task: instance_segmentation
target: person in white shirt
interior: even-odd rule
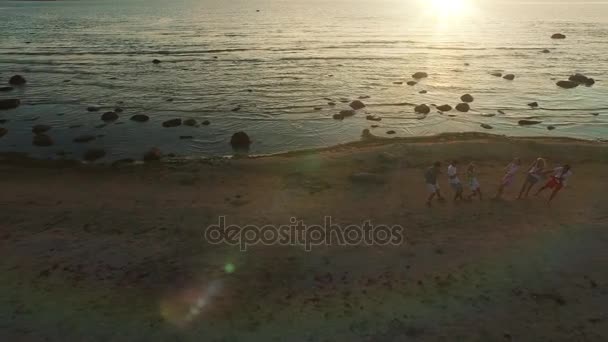
[[[544,170],[546,163],[544,159],[539,157],[535,161],[528,169],[528,173],[523,185],[519,194],[518,199],[525,198],[527,197],[530,191],[544,176]]]
[[[448,166],[448,170],[447,172],[449,180],[449,182],[451,186],[455,192],[454,200],[462,200],[463,198],[463,187],[461,182],[458,176],[458,172],[457,167],[458,162],[455,160]]]
[[[564,166],[558,167],[551,171],[547,171],[546,174],[553,173],[549,181],[541,188],[537,191],[536,196],[537,196],[543,191],[548,188],[554,189],[547,202],[550,203],[561,189],[565,186],[569,177],[573,175],[570,165],[566,164]]]
[[[505,174],[502,179],[501,183],[498,189],[495,199],[500,199],[505,189],[510,186],[513,182],[516,174],[519,169],[521,162],[520,158],[515,158],[505,169]]]

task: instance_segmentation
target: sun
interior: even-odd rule
[[[471,6],[470,0],[427,0],[426,3],[430,6],[433,11],[442,15],[460,15],[468,13],[471,9],[472,5]]]

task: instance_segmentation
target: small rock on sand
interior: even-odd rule
[[[431,113],[430,112],[430,106],[429,108],[426,104],[423,104],[416,106],[414,109],[416,113],[425,114]]]
[[[9,80],[9,84],[17,86],[20,86],[26,84],[27,81],[26,80],[23,76],[19,75],[13,75]]]
[[[20,100],[18,99],[7,99],[3,100],[0,100],[0,110],[4,110],[17,108],[20,104]]]
[[[417,72],[412,75],[412,78],[417,79],[427,78],[428,76],[429,75],[425,72]]]
[[[452,110],[453,108],[451,106],[446,104],[446,105],[437,106],[436,109],[442,112],[447,112]]]
[[[148,162],[153,161],[157,161],[161,159],[162,155],[162,154],[159,148],[154,147],[144,153],[143,158],[144,161]]]
[[[504,76],[503,75],[503,79],[509,80],[513,80],[515,79],[515,75],[512,74],[508,74]]]
[[[469,94],[466,94],[462,96],[461,97],[462,102],[469,103],[473,102],[474,100],[473,96]]]
[[[349,104],[351,108],[355,109],[353,110],[358,110],[366,107],[364,103],[358,100],[354,100]]]
[[[174,119],[173,119],[165,121],[162,124],[163,127],[167,128],[172,127],[176,127],[181,125],[182,124],[182,120],[178,118]]]
[[[470,108],[469,104],[465,103],[461,103],[455,106],[456,110],[460,111],[461,112],[467,112],[471,109]]]
[[[90,149],[86,151],[83,155],[83,160],[91,162],[101,158],[105,157],[106,153],[105,150],[97,148],[93,148],[95,149]]]
[[[237,132],[232,135],[230,143],[234,150],[235,149],[248,149],[252,142],[248,134],[242,131],[238,131],[240,132]]]
[[[136,114],[131,117],[130,120],[138,122],[145,122],[149,120],[149,117],[147,115],[143,114]]]
[[[33,136],[33,142],[32,140],[33,145],[42,147],[49,146],[53,145],[53,140],[48,136],[44,134],[37,134]]]
[[[32,128],[32,132],[35,134],[40,134],[48,131],[52,128],[50,127],[52,126],[41,124],[38,125],[34,125]]]
[[[542,123],[542,121],[530,120],[519,120],[518,123],[521,126],[534,125]]]

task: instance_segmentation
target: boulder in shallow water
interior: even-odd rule
[[[162,154],[159,148],[154,147],[144,153],[143,158],[144,161],[146,162],[157,161],[161,159],[162,158]]]
[[[390,130],[385,133],[388,135],[392,135],[396,134],[396,131],[392,130]]]
[[[42,124],[37,124],[39,125],[34,125],[32,128],[32,132],[35,134],[40,134],[49,131],[51,128],[51,126]]]
[[[78,143],[86,143],[96,139],[97,138],[93,135],[90,135],[86,134],[88,135],[83,135],[75,137],[73,140],[73,142]]]
[[[182,123],[182,119],[176,118],[177,119],[173,119],[165,121],[162,124],[163,127],[167,128],[180,126]]]
[[[565,39],[566,37],[566,35],[560,33],[556,33],[551,36],[552,39]]]
[[[110,111],[112,112],[106,112],[101,116],[101,120],[108,122],[117,120],[119,116],[114,112]]]
[[[234,133],[231,138],[230,143],[233,149],[248,149],[252,143],[250,138],[247,133],[243,132],[244,131],[240,131],[235,133]]]
[[[466,94],[462,96],[461,97],[462,102],[469,103],[473,102],[474,101],[474,97],[473,96],[469,94]]]
[[[492,73],[491,75],[497,77],[502,77],[503,75],[503,74],[499,72],[494,72],[496,73]]]
[[[333,115],[334,119],[344,119],[344,118],[353,116],[356,114],[355,110],[342,110],[337,114]]]
[[[366,118],[366,120],[375,121],[381,121],[382,119],[383,118],[373,115],[367,115]]]
[[[153,59],[153,64],[159,64],[162,62],[158,59]]]
[[[550,53],[551,51],[547,49],[545,49],[541,51],[543,52],[541,53]]]
[[[197,125],[197,121],[195,119],[189,118],[191,119],[187,119],[183,121],[183,124],[186,126],[195,126]]]
[[[393,84],[397,85],[401,85],[404,83],[400,81],[395,81],[397,82],[393,82]]]
[[[509,80],[513,80],[515,79],[515,75],[512,74],[508,74],[504,76],[503,75],[503,79]]]
[[[138,122],[145,122],[149,120],[149,117],[147,115],[143,114],[136,114],[131,117],[130,120]]]
[[[92,112],[96,112],[100,110],[100,108],[95,106],[89,106],[88,108],[87,106],[87,111]]]
[[[353,110],[358,110],[366,107],[364,103],[362,101],[358,100],[354,100],[349,104],[351,108],[355,109]]]
[[[415,81],[409,81],[408,80],[407,85],[412,86],[414,86],[418,83]]]
[[[429,112],[431,111],[430,107],[425,104],[423,104],[416,106],[414,109],[416,113],[425,114],[431,113]]]
[[[426,94],[429,92],[426,90],[423,90],[419,91],[419,94]]]
[[[11,91],[15,88],[8,86],[2,86],[4,87],[0,87],[0,92],[4,92]]]
[[[27,81],[26,80],[23,76],[19,75],[13,75],[9,80],[9,84],[19,86],[26,84]]]
[[[569,77],[569,81],[571,81],[576,82],[580,84],[584,84],[588,82],[589,78],[584,75],[580,73],[575,73],[577,74],[572,75]]]
[[[106,154],[105,150],[97,148],[93,148],[86,151],[83,155],[83,159],[90,162],[103,158]]]
[[[551,125],[546,128],[549,130],[555,130],[556,128],[557,127]]]
[[[570,89],[578,87],[579,83],[571,81],[559,81],[555,84],[561,88]]]
[[[536,108],[540,106],[539,105],[537,102],[530,102],[532,103],[528,103],[528,106],[532,108]]]
[[[436,107],[437,109],[438,110],[442,112],[447,112],[452,110],[453,108],[449,105],[445,104],[445,105],[438,106]]]
[[[592,78],[588,78],[587,82],[584,84],[589,87],[595,84],[595,80]]]
[[[417,72],[412,75],[412,78],[417,79],[427,78],[428,76],[429,75],[425,72]]]
[[[20,100],[18,99],[3,99],[5,100],[0,100],[0,110],[4,110],[17,108],[20,104]]]
[[[470,108],[469,104],[465,103],[461,103],[455,106],[456,110],[460,111],[461,112],[467,112],[471,109]]]
[[[205,120],[201,122],[201,125],[206,126],[210,125],[210,121],[209,120]]]
[[[522,126],[534,125],[542,123],[542,121],[530,120],[519,120],[518,123],[521,127]]]
[[[53,145],[53,140],[48,136],[44,134],[37,134],[33,136],[32,144],[36,146],[44,147]]]
[[[493,129],[493,127],[492,126],[488,124],[482,123],[480,126],[485,129]]]

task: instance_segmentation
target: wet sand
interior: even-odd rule
[[[243,341],[248,340],[273,341],[600,341],[608,339],[608,205],[605,200],[608,187],[608,144],[559,139],[509,138],[472,134],[398,140],[377,139],[326,149],[255,158],[178,161],[116,167],[70,163],[4,160],[0,167],[0,266],[3,276],[0,292],[0,339],[8,341]],[[308,253],[300,246],[251,246],[246,253],[233,246],[206,244],[203,231],[223,214],[231,224],[287,224],[293,215],[309,224],[322,223],[325,215],[344,226],[370,220],[374,223],[403,225],[407,241],[398,246],[318,246]],[[539,155],[548,159],[551,166],[566,162],[573,164],[574,177],[550,207],[545,197],[514,200],[524,178],[521,173],[502,201],[490,200],[500,180],[502,169],[514,155],[522,157],[526,165]],[[461,159],[461,171],[470,160],[478,164],[485,201],[455,204],[450,201],[426,208],[423,170],[435,160],[446,161],[455,158]],[[352,175],[363,172],[373,174],[377,181],[353,180]],[[451,195],[444,174],[441,183],[446,195]]]

